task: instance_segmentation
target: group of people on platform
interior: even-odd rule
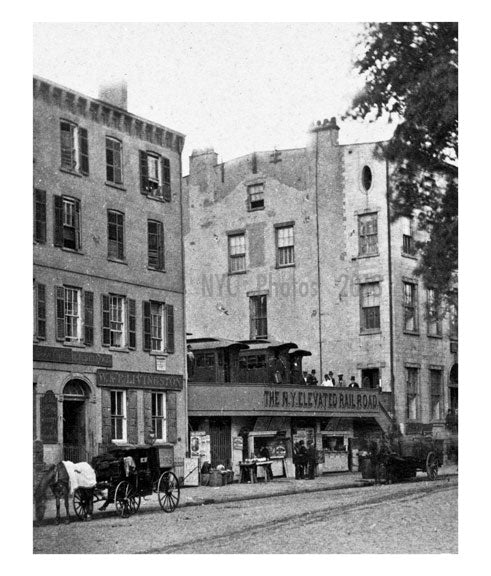
[[[304,440],[300,440],[294,444],[293,457],[293,462],[295,466],[295,479],[315,479],[316,454],[315,447],[312,440],[308,440],[306,447]]]
[[[316,375],[316,370],[312,369],[310,373],[304,370],[302,377],[302,383],[308,386],[317,386],[332,387],[336,386],[341,387],[346,387],[346,385],[343,379],[343,374],[338,374],[338,380],[337,384],[332,371],[330,371],[324,375],[324,379],[319,383]],[[349,388],[360,388],[359,384],[356,381],[355,376],[351,376],[349,384],[347,386]]]

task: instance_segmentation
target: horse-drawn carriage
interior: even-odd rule
[[[174,466],[173,457],[173,447],[162,445],[123,445],[115,447],[108,452],[94,457],[91,465],[95,471],[97,483],[94,489],[77,488],[74,492],[73,504],[76,515],[83,520],[91,515],[94,503],[103,502],[102,511],[113,502],[120,517],[128,517],[138,511],[142,498],[156,493],[162,510],[169,513],[174,511],[179,503],[180,491],[178,479],[171,470]]]
[[[426,472],[428,479],[435,480],[438,475],[438,468],[443,464],[443,440],[436,440],[430,436],[420,435],[408,435],[391,438],[387,437],[372,439],[369,443],[367,456],[362,459],[360,468],[364,479],[373,479],[390,483],[396,480],[415,478],[418,470]]]

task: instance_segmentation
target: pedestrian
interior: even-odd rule
[[[331,387],[335,385],[333,378],[331,377],[332,373],[333,372],[329,372],[329,374],[325,374],[324,377],[324,379],[321,384],[322,386],[326,386]]]
[[[295,479],[304,479],[304,470],[306,462],[306,449],[303,440],[299,440],[295,445],[294,453],[295,475]]]
[[[343,374],[338,374],[338,387],[344,387],[345,385],[343,378]]]
[[[313,369],[311,370],[310,379],[310,385],[315,386],[317,386],[318,382],[318,380],[316,376],[316,372],[315,369]]]
[[[302,383],[305,385],[309,385],[310,383],[310,378],[307,372],[308,371],[303,371],[302,376]]]
[[[265,460],[270,460],[270,453],[267,447],[268,446],[262,446],[259,452],[259,457],[267,459]],[[269,480],[271,480],[273,476],[272,471],[271,464],[267,464],[269,465],[265,465],[265,473],[267,476]]]
[[[307,444],[306,455],[307,465],[308,479],[314,479],[315,477],[316,454],[315,447],[312,441],[308,440]]]
[[[350,388],[359,388],[359,384],[356,382],[355,377],[356,376],[351,376],[349,385],[347,386]]]

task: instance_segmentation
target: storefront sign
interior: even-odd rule
[[[359,392],[343,391],[330,392],[324,391],[282,391],[273,389],[264,391],[264,408],[312,408],[318,410],[338,409],[360,410],[358,411],[368,410],[372,411],[377,409],[378,400],[377,394],[360,391]]]
[[[243,448],[243,439],[240,435],[239,437],[234,437],[233,440],[233,449],[236,450],[242,450]]]
[[[98,370],[96,374],[96,379],[97,385],[101,387],[151,389],[168,390],[182,390],[183,386],[183,375],[162,374],[108,370]]]
[[[166,357],[157,357],[155,358],[156,364],[156,370],[159,371],[166,371]]]
[[[58,401],[53,391],[49,390],[40,398],[40,414],[41,438],[44,443],[51,444],[56,444],[58,441]]]
[[[33,361],[55,363],[74,364],[107,367],[113,367],[112,355],[81,351],[70,348],[66,348],[45,346],[33,345]]]

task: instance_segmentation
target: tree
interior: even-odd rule
[[[390,198],[392,219],[418,215],[419,229],[428,232],[428,240],[417,244],[422,256],[415,273],[421,275],[426,285],[435,289],[440,295],[452,299],[457,279],[458,259],[458,184],[457,180],[458,142],[458,23],[391,22],[367,24],[359,43],[361,54],[354,66],[365,79],[365,86],[354,99],[347,116],[374,121],[383,116],[398,123],[391,140],[382,147],[381,153],[392,165]]]

